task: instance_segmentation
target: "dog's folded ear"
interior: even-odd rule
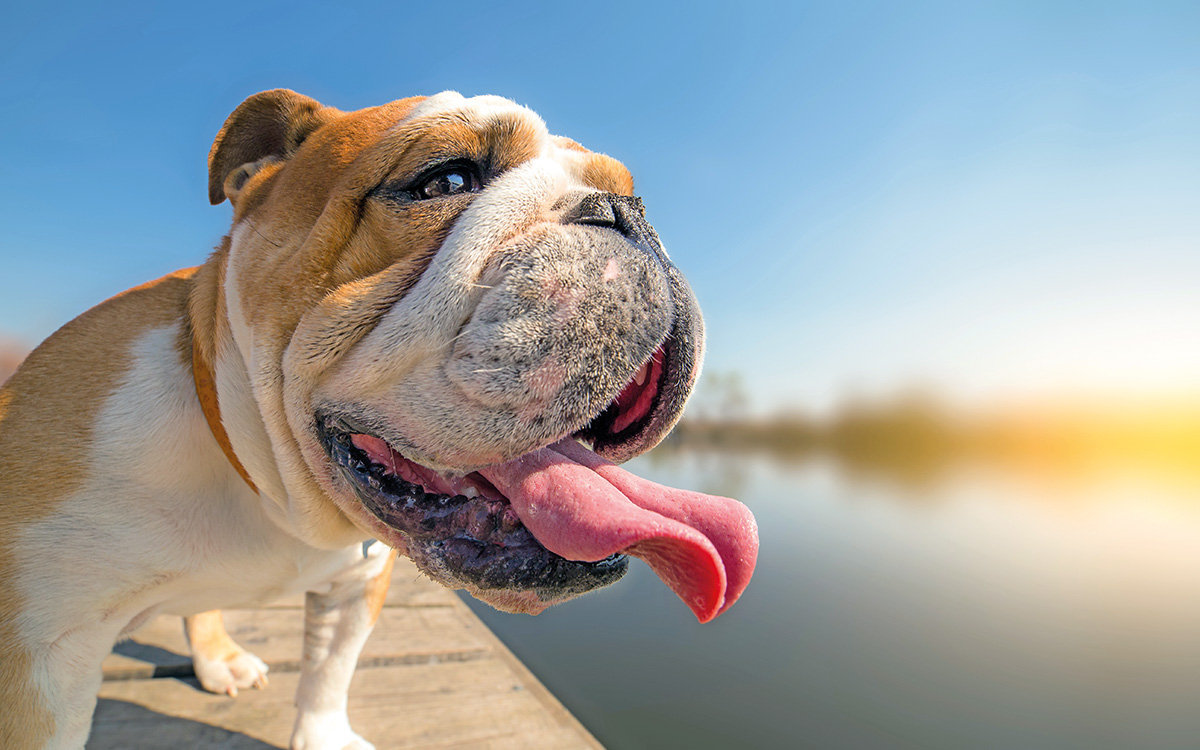
[[[323,106],[311,98],[286,89],[275,89],[256,94],[248,98],[228,117],[217,135],[208,157],[210,202],[215,205],[236,194],[250,177],[263,165],[288,158],[313,131],[342,114],[339,110]]]

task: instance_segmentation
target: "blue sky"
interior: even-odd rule
[[[202,260],[228,227],[229,208],[207,205],[205,157],[223,118],[248,94],[283,85],[345,110],[442,89],[505,95],[538,111],[552,129],[627,163],[669,252],[690,277],[708,317],[710,370],[740,370],[757,403],[825,408],[849,393],[883,393],[925,383],[970,402],[1027,394],[1191,389],[1200,384],[1200,9],[1196,3],[767,3],[359,4],[358,3],[34,4],[4,10],[0,36],[0,330],[33,343],[88,306],[126,287]]]

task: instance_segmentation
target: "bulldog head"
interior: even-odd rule
[[[693,294],[647,222],[628,171],[616,161],[549,133],[538,115],[505,99],[444,93],[344,114],[293,92],[277,89],[248,98],[225,122],[209,155],[211,201],[233,203],[233,231],[201,273],[191,312],[199,356],[213,370],[229,442],[278,522],[309,543],[330,548],[351,543],[365,532],[407,553],[429,576],[505,609],[533,612],[621,577],[628,553],[644,557],[705,621],[734,602],[752,572],[758,542],[752,516],[735,501],[660,487],[630,475],[614,465],[656,445],[677,421],[698,374],[704,330]]]

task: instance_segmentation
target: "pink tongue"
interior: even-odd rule
[[[708,622],[733,604],[749,582],[755,565],[758,545],[757,526],[748,508],[734,500],[666,487],[638,477],[609,462],[569,438],[509,462],[479,471],[509,499],[521,520],[542,545],[566,559],[595,562],[619,551],[644,559],[656,573],[691,608],[701,622]]]

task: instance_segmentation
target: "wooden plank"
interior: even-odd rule
[[[351,724],[380,750],[472,748],[499,750],[553,749],[568,750],[596,750],[599,746],[585,733],[553,716],[502,659],[486,658],[474,662],[400,666],[357,671],[350,691]],[[245,691],[236,699],[203,693],[182,680],[166,679],[111,682],[103,684],[88,750],[159,748],[164,747],[260,749],[286,747],[294,718],[293,700],[298,674],[281,675],[264,691]]]
[[[386,605],[360,660],[350,691],[350,717],[356,729],[379,748],[522,750],[541,747],[553,750],[604,750],[592,736],[454,594],[418,575],[409,561],[398,562]],[[271,665],[271,683],[265,691],[242,691],[237,699],[205,693],[193,679],[180,619],[161,616],[136,633],[133,641],[118,645],[104,665],[104,680],[88,750],[106,750],[175,747],[247,750],[286,747],[295,714],[293,704],[303,632],[302,597],[258,609],[225,611],[226,625],[232,636]]]
[[[360,664],[381,666],[389,664],[472,659],[493,647],[486,627],[480,623],[466,620],[456,606],[435,607],[385,607],[360,657]],[[131,641],[116,646],[103,665],[104,680],[190,676],[191,663],[180,617],[158,617],[136,633]],[[234,640],[266,662],[272,674],[298,670],[303,640],[303,612],[289,609],[265,609],[261,610],[229,610],[224,613],[226,628]]]

